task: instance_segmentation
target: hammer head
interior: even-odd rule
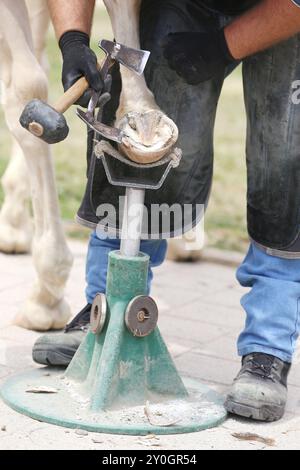
[[[143,50],[130,48],[124,45],[107,40],[100,40],[99,46],[104,52],[114,60],[118,62],[130,70],[131,70],[139,75],[142,75],[149,58],[151,52]]]
[[[34,99],[28,103],[24,109],[20,118],[20,124],[35,136],[40,138],[49,144],[57,143],[65,139],[69,132],[69,128],[63,115],[57,112],[56,110],[46,103],[37,99]]]

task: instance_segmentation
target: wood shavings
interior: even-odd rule
[[[154,434],[149,434],[145,436],[145,439],[150,440],[154,439],[159,441],[160,439],[159,437]]]
[[[88,436],[88,431],[81,429],[76,429],[75,432],[75,434],[82,437],[84,436]]]
[[[165,427],[169,427],[177,425],[181,420],[172,421],[168,422],[163,422],[159,419],[155,418],[158,416],[162,416],[162,413],[158,412],[154,413],[152,413],[150,409],[150,404],[147,400],[144,410],[145,415],[152,426]]]
[[[153,443],[148,441],[144,441],[140,440],[141,441],[137,441],[137,444],[142,446],[151,448],[152,447],[159,447],[162,445],[157,441]]]
[[[232,433],[232,436],[235,438],[239,440],[248,441],[254,441],[259,442],[272,447],[276,445],[276,441],[272,438],[266,438],[262,436],[256,434],[248,433]]]
[[[58,393],[58,389],[51,387],[42,386],[39,386],[37,387],[28,388],[25,393],[47,394],[53,394]]]

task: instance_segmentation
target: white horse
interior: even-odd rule
[[[45,55],[45,39],[48,28],[49,18],[46,0],[1,0],[0,5],[0,46],[2,94],[6,122],[14,140],[10,162],[2,179],[2,183],[5,197],[0,213],[0,250],[9,253],[21,253],[28,252],[32,246],[33,259],[37,274],[37,282],[28,300],[15,320],[16,324],[26,328],[41,330],[58,329],[64,326],[70,315],[69,308],[63,298],[65,284],[68,278],[72,262],[72,257],[66,244],[60,217],[52,160],[49,146],[32,136],[19,125],[19,117],[26,103],[33,98],[47,99],[47,81],[46,77],[47,63]],[[144,76],[138,77],[121,66],[122,82],[122,94],[118,114],[118,121],[122,120],[129,112],[134,111],[146,122],[148,129],[154,128],[153,123],[160,122],[160,135],[168,134],[169,120],[164,118],[158,121],[157,116],[162,114],[146,84]],[[116,40],[129,46],[139,48],[139,19],[141,0],[103,0],[108,11]],[[199,257],[199,252],[189,249],[185,240],[174,240],[169,243],[169,254],[172,259],[181,260]],[[30,191],[30,187],[34,219],[34,228],[31,220],[29,206]],[[154,152],[148,142],[149,157],[155,157]],[[139,135],[135,140],[143,142],[143,136]],[[132,134],[132,118],[128,124]],[[132,149],[122,149],[129,154]],[[153,137],[158,134],[156,128]],[[146,126],[136,126],[140,129]]]
[[[70,315],[69,307],[64,299],[64,290],[72,263],[72,256],[67,246],[60,216],[52,158],[49,146],[40,140],[32,136],[19,125],[19,117],[26,103],[34,98],[47,99],[46,61],[44,51],[46,34],[48,29],[49,19],[46,0],[0,0],[0,76],[2,83],[2,100],[5,117],[9,130],[14,139],[11,159],[2,181],[5,198],[0,214],[0,250],[9,253],[20,253],[32,250],[33,260],[37,275],[37,280],[27,301],[15,320],[16,324],[25,328],[39,330],[60,329],[65,325]],[[30,192],[34,219],[33,228],[28,203]]]

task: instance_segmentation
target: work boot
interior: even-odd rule
[[[68,366],[79,346],[83,340],[89,328],[91,308],[91,304],[87,304],[69,324],[65,328],[63,332],[46,334],[42,336],[35,342],[32,353],[33,360],[40,364],[51,366]]]
[[[278,420],[283,416],[287,398],[287,378],[289,371],[291,365],[271,355],[260,353],[253,353],[243,357],[241,370],[236,378],[230,391],[226,399],[225,406],[228,412],[251,419],[270,422]]]

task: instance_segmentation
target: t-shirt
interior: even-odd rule
[[[227,14],[238,14],[252,7],[256,4],[262,0],[197,0],[201,3],[204,4],[213,9]],[[300,0],[291,0],[298,6],[300,6]]]

